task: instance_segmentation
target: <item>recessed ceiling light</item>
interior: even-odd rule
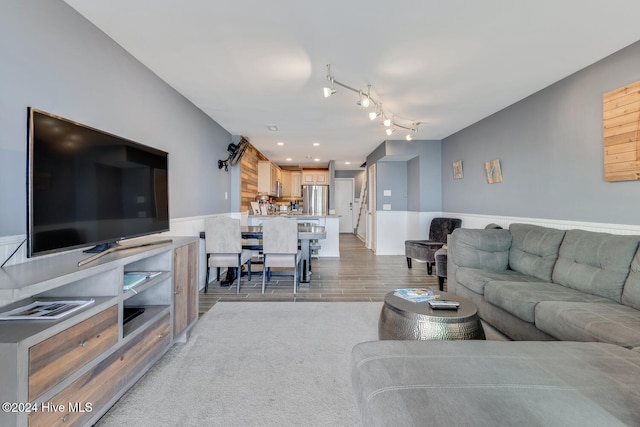
[[[345,161],[345,165],[349,165],[352,163],[349,161]]]
[[[292,161],[292,158],[286,158],[286,161]]]
[[[315,142],[314,141],[313,146],[318,146],[321,144],[317,142]]]
[[[318,158],[314,158],[314,161],[318,162],[321,160]]]
[[[283,146],[284,144],[285,143],[280,141],[278,142],[277,143],[278,146]]]
[[[278,127],[275,125],[267,125],[268,130],[271,131],[278,131]]]

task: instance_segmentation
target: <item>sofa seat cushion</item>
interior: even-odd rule
[[[512,244],[509,253],[509,267],[513,270],[520,272],[524,274],[537,277],[541,281],[550,282],[554,265],[558,257],[559,248],[566,231],[527,224],[511,224],[510,229],[512,236]]]
[[[560,340],[606,342],[629,348],[640,347],[640,311],[627,306],[616,304],[609,304],[547,301],[538,303],[535,312],[535,321],[537,328]]]
[[[620,303],[624,283],[628,275],[631,262],[637,251],[640,240],[640,236],[613,235],[604,233],[598,233],[581,230],[568,230],[560,247],[559,256],[552,274],[553,282],[584,292],[609,298],[616,302]]]
[[[518,272],[511,270],[488,270],[463,267],[456,268],[456,281],[461,285],[478,294],[483,295],[485,286],[489,281],[512,281],[535,282],[540,280],[536,277],[524,275]]]
[[[640,415],[640,353],[620,347],[601,343],[548,342],[446,341],[379,341],[360,343],[353,348],[351,363],[352,387],[363,426],[546,426],[609,426],[638,425]]]
[[[505,282],[493,281],[486,284],[485,288],[484,297],[486,301],[529,323],[535,323],[535,313],[536,305],[543,301],[588,302],[594,302],[615,305],[612,301],[606,298],[581,292],[552,283],[542,282]]]

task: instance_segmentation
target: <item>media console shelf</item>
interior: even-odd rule
[[[198,315],[198,239],[194,237],[177,237],[154,244],[115,251],[82,266],[77,263],[87,255],[79,251],[70,252],[4,268],[0,273],[0,312],[38,301],[82,299],[94,299],[92,304],[57,320],[0,320],[0,401],[12,404],[0,411],[0,426],[92,425],[176,342],[185,340]],[[128,291],[123,289],[124,273],[128,271],[152,271],[158,273]],[[143,312],[125,324],[123,310],[128,307],[141,307]]]

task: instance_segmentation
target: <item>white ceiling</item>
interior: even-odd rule
[[[108,0],[64,0],[233,135],[245,135],[262,153],[279,164],[323,164],[335,159],[337,169],[356,169],[384,139],[403,139],[407,132],[400,129],[388,138],[381,123],[369,121],[366,112],[356,105],[357,94],[337,87],[339,93],[324,99],[321,88],[328,85],[325,65],[330,64],[335,79],[359,90],[372,84],[372,97],[382,103],[385,113],[405,125],[422,122],[414,139],[442,139],[640,39],[640,0],[330,0],[316,1],[286,0]],[[267,125],[277,125],[278,132],[269,131]]]

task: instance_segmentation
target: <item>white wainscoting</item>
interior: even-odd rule
[[[376,255],[393,255],[404,254],[404,241],[407,240],[407,227],[405,226],[408,222],[408,216],[409,212],[405,211],[376,211],[376,219],[375,223],[376,227],[375,235],[376,239],[375,250]]]
[[[440,216],[462,218],[462,226],[465,228],[484,228],[487,224],[494,223],[499,225],[504,228],[508,228],[511,223],[524,223],[565,230],[572,229],[579,229],[596,232],[626,235],[640,235],[640,225],[636,225],[571,221],[548,219],[520,217],[497,216],[447,212],[443,212]]]
[[[397,211],[376,211],[377,222],[376,233],[377,238],[376,255],[404,255],[404,240],[419,240],[428,239],[429,227],[432,218],[440,216],[458,218],[462,219],[462,228],[484,228],[487,224],[494,223],[504,228],[508,228],[511,223],[524,223],[559,229],[581,229],[589,231],[615,234],[634,235],[640,235],[640,225],[634,225],[572,221],[535,218],[498,216],[448,212],[419,212]]]

